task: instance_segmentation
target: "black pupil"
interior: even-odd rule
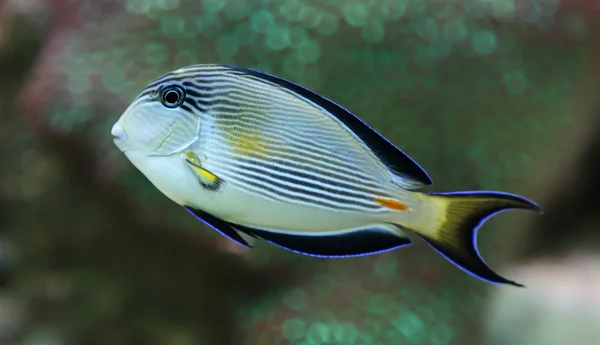
[[[167,103],[172,104],[176,104],[179,100],[180,96],[178,92],[173,90],[170,90],[165,94],[164,99]]]

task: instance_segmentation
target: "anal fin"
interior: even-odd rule
[[[252,248],[242,237],[238,231],[240,231],[234,225],[230,223],[213,216],[207,213],[193,208],[188,206],[184,206],[188,212],[192,214],[197,218],[212,228],[226,237],[236,242],[245,247]]]
[[[383,224],[378,224],[371,226],[326,234],[286,233],[270,230],[257,229],[253,228],[247,230],[262,239],[289,251],[310,256],[330,258],[338,258],[362,256],[379,253],[410,245],[413,242],[407,237],[402,237],[397,234],[393,225]]]

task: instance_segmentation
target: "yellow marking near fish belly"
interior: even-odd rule
[[[188,159],[193,163],[197,165],[201,164],[200,163],[197,159],[195,154],[193,152],[187,151],[188,152],[183,152],[183,153],[187,159]]]
[[[199,160],[198,160],[196,155],[192,152],[187,151],[183,153],[190,164],[190,165],[195,172],[210,183],[214,183],[220,179],[215,175],[208,171],[202,168],[201,168]]]
[[[258,132],[248,132],[234,138],[231,143],[233,148],[234,152],[245,155],[254,155],[259,156],[264,155],[268,153],[268,148],[266,143],[261,140],[261,134]]]
[[[407,205],[398,201],[390,199],[379,198],[375,198],[374,200],[381,205],[388,208],[401,211],[405,211],[409,209]]]
[[[192,165],[192,167],[200,176],[208,181],[208,182],[213,183],[217,182],[219,179],[217,176],[195,165]]]

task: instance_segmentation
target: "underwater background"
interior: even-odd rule
[[[29,0],[0,0],[0,344],[47,345],[143,344],[176,345],[405,345],[512,345],[597,344],[600,333],[600,219],[597,215],[600,167],[600,2],[589,0]],[[482,257],[506,277],[525,284],[527,289],[488,285],[461,272],[419,240],[407,248],[373,256],[339,260],[327,260],[297,255],[262,242],[250,252],[203,225],[153,187],[113,144],[110,129],[131,100],[153,79],[171,70],[194,63],[224,63],[259,69],[301,84],[348,108],[420,163],[434,180],[431,191],[500,190],[527,196],[547,209],[543,217],[512,211],[488,221],[478,234]]]

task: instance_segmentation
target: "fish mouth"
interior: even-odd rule
[[[124,129],[120,124],[118,121],[112,126],[111,133],[113,139],[113,143],[118,147],[120,151],[124,152],[126,151],[126,147],[124,147],[127,137],[127,135]]]
[[[118,120],[113,126],[111,129],[111,134],[113,138],[113,140],[125,140],[127,137],[127,135],[124,129],[119,122]]]
[[[118,147],[118,145],[116,146],[119,148],[120,152],[125,153],[129,152],[132,150],[130,149],[122,149]]]
[[[122,152],[124,153],[131,150],[132,149],[127,147],[127,146],[120,138],[116,137],[117,138],[113,138],[113,142],[118,149]]]

